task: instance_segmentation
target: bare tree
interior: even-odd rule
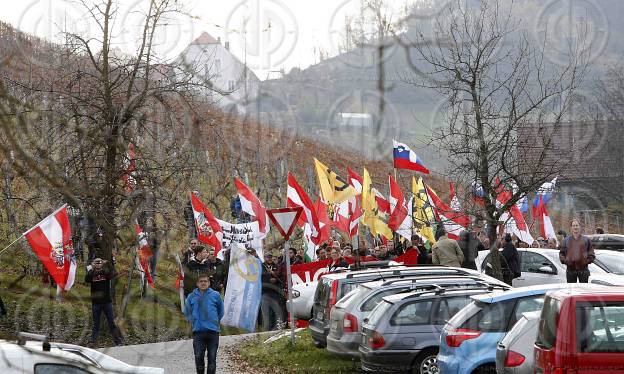
[[[100,33],[96,38],[67,32],[65,46],[50,46],[31,60],[15,57],[14,65],[26,66],[26,69],[3,69],[0,107],[2,135],[0,149],[6,157],[12,156],[12,168],[30,183],[48,193],[51,205],[62,199],[95,222],[102,235],[93,242],[101,250],[103,258],[110,258],[115,243],[120,239],[119,231],[139,216],[139,208],[153,217],[155,211],[174,210],[190,180],[201,172],[199,166],[207,163],[206,153],[199,151],[200,125],[211,111],[204,92],[214,90],[207,75],[199,80],[194,72],[181,68],[179,62],[159,59],[154,50],[156,33],[175,14],[181,11],[176,0],[152,0],[145,6],[136,52],[130,56],[113,47],[112,35],[119,34],[118,5],[116,0],[101,0],[95,3],[83,2],[85,11],[97,25]],[[122,178],[130,162],[139,164],[131,177],[137,182],[133,192],[126,190]],[[132,158],[128,150],[131,143],[134,147],[136,156]]]
[[[406,82],[435,90],[445,99],[443,107],[446,124],[434,134],[434,143],[448,153],[451,175],[466,186],[475,181],[483,187],[485,197],[483,206],[469,208],[469,213],[483,217],[487,224],[495,274],[501,277],[497,243],[497,228],[504,213],[521,198],[561,172],[566,164],[547,156],[554,146],[553,137],[586,69],[585,59],[576,51],[581,50],[578,43],[571,49],[569,65],[562,67],[549,65],[544,54],[547,44],[534,42],[528,34],[519,27],[519,21],[513,15],[513,3],[506,9],[497,1],[483,1],[475,3],[456,0],[443,9],[435,18],[432,31],[416,30],[409,38],[399,37],[399,41],[406,49],[412,71],[402,76]],[[534,126],[540,133],[541,144],[529,144],[518,132],[525,125]],[[504,204],[497,203],[497,196],[504,190],[511,190],[515,184],[515,190]],[[428,40],[422,35],[433,35],[434,40]],[[524,162],[530,154],[531,165]],[[547,127],[538,126],[549,122]]]

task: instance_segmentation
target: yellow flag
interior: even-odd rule
[[[368,227],[373,235],[382,235],[389,240],[392,240],[393,236],[392,230],[379,218],[378,208],[372,186],[372,182],[368,172],[365,168],[364,170],[362,192],[362,208],[364,213],[362,223]]]
[[[430,223],[434,217],[432,208],[429,205],[424,184],[421,177],[417,183],[414,177],[412,179],[412,191],[414,195],[414,209],[413,214],[416,232],[431,243],[435,243],[435,237]],[[429,216],[428,210],[431,214],[431,218]]]
[[[314,158],[315,166],[320,187],[321,195],[324,201],[328,204],[338,204],[356,195],[356,190],[343,179],[321,162]]]

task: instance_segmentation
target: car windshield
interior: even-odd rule
[[[624,275],[624,255],[616,252],[600,252],[596,254],[596,258],[604,268],[605,267],[608,272],[621,275]]]
[[[388,310],[391,308],[392,304],[384,300],[383,300],[374,308],[369,316],[369,321],[368,323],[372,325],[377,326],[383,317],[384,318],[386,315]]]
[[[326,279],[322,279],[318,284],[315,294],[314,301],[316,303],[323,306],[326,306],[328,302],[331,289],[331,280]]]

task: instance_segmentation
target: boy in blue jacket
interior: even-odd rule
[[[196,289],[188,295],[185,304],[185,315],[188,321],[192,323],[193,342],[196,370],[198,374],[204,374],[205,366],[205,355],[207,350],[208,360],[207,374],[212,374],[216,373],[216,357],[219,343],[220,321],[224,315],[224,306],[220,294],[210,288],[210,279],[208,273],[203,273],[198,276]]]

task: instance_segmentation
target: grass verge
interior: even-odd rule
[[[270,343],[265,344],[266,336],[256,339],[251,339],[241,344],[238,349],[239,364],[243,367],[250,367],[261,372],[272,373],[357,373],[356,366],[352,360],[341,358],[330,353],[325,349],[316,348],[313,344],[310,333],[307,329],[297,334],[295,347],[291,345],[289,336]]]

